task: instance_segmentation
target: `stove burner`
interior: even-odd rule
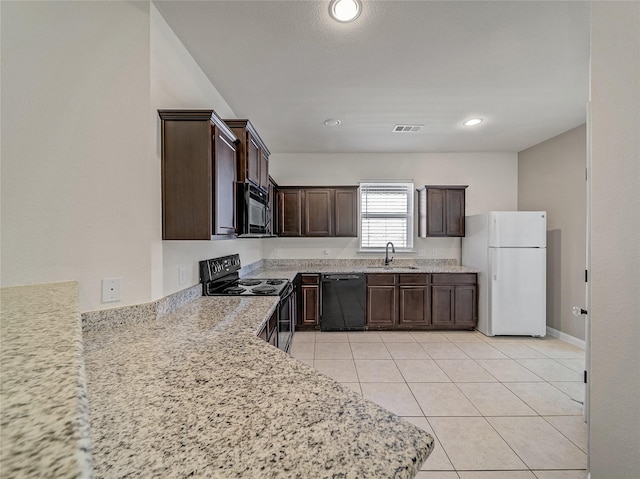
[[[245,291],[244,288],[238,287],[229,287],[222,292],[225,294],[240,294],[244,292]]]
[[[252,279],[248,279],[244,280],[240,280],[236,283],[239,285],[244,286],[256,286],[262,283],[262,280],[256,280],[258,279],[250,280]]]
[[[258,286],[260,287],[253,288],[251,291],[252,293],[265,295],[272,294],[276,292],[276,288],[269,286]]]
[[[271,285],[279,285],[283,283],[284,283],[285,280],[275,279],[271,279],[273,280],[268,280],[267,279],[266,284]]]

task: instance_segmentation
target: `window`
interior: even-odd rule
[[[379,250],[384,248],[387,242],[391,241],[396,249],[413,249],[413,207],[414,187],[413,183],[403,182],[369,182],[360,184],[360,249],[364,251],[369,250]]]

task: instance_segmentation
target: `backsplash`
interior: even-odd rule
[[[81,314],[82,326],[83,332],[103,330],[121,326],[126,324],[139,323],[151,320],[157,320],[167,315],[202,296],[202,285],[199,283],[195,285],[158,300],[146,303],[102,310],[86,312]]]
[[[383,260],[379,258],[369,258],[367,259],[270,259],[262,260],[262,267],[268,268],[271,267],[291,267],[293,270],[299,267],[320,266],[327,266],[346,267],[350,266],[373,267],[383,265]],[[393,258],[393,266],[420,266],[440,267],[457,266],[457,260],[449,258],[409,258],[405,259],[397,258]]]

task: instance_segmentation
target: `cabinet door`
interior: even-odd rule
[[[357,216],[358,194],[357,189],[349,188],[351,189],[336,189],[335,194],[335,236],[346,237],[357,237]]]
[[[424,237],[435,236],[460,237],[465,235],[465,193],[466,185],[457,185],[435,186],[423,186],[418,189],[418,237]]]
[[[268,161],[268,157],[262,149],[260,151],[259,178],[259,186],[266,191],[269,186],[269,174]]]
[[[442,285],[434,285],[431,289],[431,323],[435,326],[440,325],[445,326],[449,326],[453,325],[454,304],[454,286]]]
[[[304,193],[304,229],[303,234],[306,236],[331,236],[333,231],[332,224],[332,190],[326,189],[306,189]]]
[[[475,285],[461,285],[455,286],[454,305],[454,323],[456,326],[474,328],[477,321],[477,311],[476,307],[477,301],[477,289]]]
[[[428,189],[427,192],[426,206],[427,210],[426,215],[426,220],[427,236],[442,236],[446,235],[446,222],[445,211],[446,193],[444,189]]]
[[[446,214],[446,236],[465,236],[465,189],[448,189],[445,196]]]
[[[399,286],[399,323],[407,325],[426,325],[429,323],[428,290],[428,286]]]
[[[260,173],[261,151],[259,144],[252,137],[250,133],[247,133],[247,171],[246,170],[247,179],[257,185],[260,185]]]
[[[318,285],[303,285],[301,287],[301,294],[302,302],[301,309],[302,315],[298,320],[298,324],[309,326],[315,326],[319,324],[320,310],[319,306],[320,302],[319,293],[320,289]]]
[[[367,276],[367,326],[386,326],[398,324],[397,290],[395,283],[395,275],[391,274],[376,274]]]
[[[162,189],[163,211],[163,240],[210,240],[212,233],[212,158],[214,154],[211,144],[212,138],[211,125],[208,118],[198,121],[163,119],[162,124]]]
[[[214,219],[214,234],[219,235],[229,235],[235,233],[235,191],[236,169],[236,148],[233,142],[224,136],[220,134],[216,127],[214,133],[215,157],[215,182],[213,203]]]
[[[396,291],[395,286],[367,286],[367,325],[372,326],[385,326],[397,324],[397,314]]]
[[[286,190],[281,190],[278,192],[279,214],[278,216],[279,236],[302,236],[302,206],[301,191],[296,189]]]

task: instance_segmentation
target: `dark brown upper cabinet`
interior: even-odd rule
[[[237,137],[213,110],[158,110],[161,121],[163,240],[208,240],[234,236],[236,232],[235,201],[235,188],[237,165]]]
[[[336,187],[290,187],[278,187],[278,236],[316,237],[357,237],[357,219],[358,187],[354,186]]]
[[[417,189],[418,193],[418,237],[465,237],[465,191],[468,185],[427,185]]]
[[[248,119],[225,119],[224,121],[239,139],[238,150],[238,182],[249,182],[267,192],[269,185],[269,181],[268,164],[270,153],[266,146]]]
[[[317,236],[322,237],[333,236],[333,221],[334,215],[333,210],[333,206],[335,191],[328,189],[313,189],[309,188],[304,190],[304,223],[304,227],[303,231],[305,236]]]
[[[340,237],[357,237],[358,231],[358,187],[349,187],[347,188],[336,188],[335,193],[335,236]]]
[[[302,231],[302,201],[303,195],[302,190],[295,188],[285,188],[287,189],[278,188],[277,192],[278,216],[277,232],[279,236],[303,236]]]

